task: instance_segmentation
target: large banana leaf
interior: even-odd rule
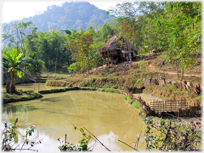
[[[15,61],[17,61],[17,49],[15,47],[12,51],[12,55],[10,56],[12,56],[12,60]]]
[[[17,62],[23,55],[23,53],[20,53],[16,59]]]

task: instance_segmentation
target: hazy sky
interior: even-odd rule
[[[1,2],[1,21],[7,23],[13,20],[20,19],[31,16],[35,15],[37,12],[44,11],[47,9],[47,6],[54,5],[59,5],[64,2],[77,1],[87,1],[99,8],[105,10],[109,9],[112,5],[113,8],[117,3],[121,3],[126,0],[0,0]],[[130,1],[132,0],[128,0]]]

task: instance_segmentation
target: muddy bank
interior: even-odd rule
[[[115,93],[119,93],[123,94],[125,92],[122,90],[110,88],[102,88],[86,87],[66,87],[68,88],[55,89],[47,90],[43,90],[37,91],[41,94],[44,94],[57,93],[69,91],[74,90],[86,90],[95,91],[108,92]]]
[[[12,94],[3,92],[3,104],[14,102],[23,101],[33,100],[36,99],[44,97],[39,93],[32,91],[22,91],[20,92],[19,93],[19,94],[12,93],[14,94]]]

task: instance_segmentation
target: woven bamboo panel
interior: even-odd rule
[[[153,100],[148,103],[151,105],[149,105],[151,109],[155,110],[155,113],[166,112],[178,112],[180,108],[181,109],[186,109],[187,107],[187,105],[186,100],[165,100],[161,101],[155,100]]]

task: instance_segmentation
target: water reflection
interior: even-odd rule
[[[60,145],[57,140],[59,137],[64,139],[64,135],[67,134],[69,142],[76,143],[81,139],[81,134],[79,131],[75,131],[72,124],[73,124],[79,128],[86,127],[90,131],[106,145],[111,149],[117,151],[134,151],[117,141],[119,139],[129,144],[130,144],[134,141],[136,137],[141,131],[145,129],[145,125],[139,115],[138,111],[131,107],[123,99],[123,95],[117,94],[108,93],[92,91],[68,91],[68,92],[48,94],[41,99],[34,100],[30,101],[11,103],[3,107],[2,117],[3,121],[11,121],[15,119],[15,116],[20,116],[18,126],[22,128],[27,127],[30,123],[36,126],[36,131],[38,131],[39,138],[43,138],[43,144],[39,145],[39,147],[43,146],[43,150],[50,149],[45,146],[49,144],[51,146],[56,148]],[[99,144],[97,144],[95,148],[98,151],[104,151],[107,150]],[[58,145],[54,145],[55,142]],[[145,147],[141,148],[144,149]]]
[[[33,107],[35,106],[21,105],[6,105],[3,109],[3,113],[9,114],[10,113],[14,113],[18,114],[20,112],[24,112],[36,110],[38,108]]]
[[[41,102],[58,102],[59,98],[57,95],[56,97],[52,97],[52,98],[49,97],[40,99]],[[66,96],[65,102],[66,101],[72,102],[72,100],[70,96]]]
[[[119,136],[115,135],[111,130],[109,134],[104,134],[98,137],[98,138],[106,147],[112,151],[119,151],[121,150],[120,146],[117,145],[118,141],[118,137]],[[100,142],[91,141],[89,145],[89,147],[92,147],[93,145],[93,151],[106,151],[108,150],[99,143]]]
[[[59,152],[61,151],[57,148],[61,145],[63,145],[56,139],[51,138],[46,132],[35,130],[32,136],[28,137],[29,144],[27,145],[25,144],[23,148],[25,149],[30,147],[30,142],[38,142],[40,139],[42,143],[41,144],[37,144],[31,149],[33,149],[44,152]],[[98,138],[106,147],[112,151],[120,151],[121,149],[121,147],[117,144],[118,142],[118,136],[116,135],[111,131],[107,134],[105,134],[98,136]],[[99,142],[95,141],[96,140],[92,138],[89,143],[88,148],[93,149],[93,151],[107,151]],[[24,140],[22,136],[25,135],[26,131],[25,129],[19,128],[18,129],[18,135],[17,133],[18,138],[16,139],[18,144],[22,144],[17,148],[21,148],[21,146],[24,142]],[[77,142],[73,142],[68,139],[68,142],[75,144],[77,144]],[[59,139],[64,140],[64,136]]]
[[[20,144],[19,147],[17,147],[17,149],[21,149],[21,148],[23,144],[25,145],[23,146],[23,150],[24,149],[32,147],[30,146],[30,142],[38,142],[40,140],[43,143],[39,144],[41,143],[38,144],[38,143],[33,147],[30,149],[32,149],[44,152],[60,152],[59,148],[58,150],[59,145],[60,145],[58,141],[50,137],[46,132],[35,130],[33,134],[32,132],[32,136],[27,137],[28,139],[29,144],[25,144],[24,143],[24,139],[25,140],[23,137],[26,133],[26,129],[20,128],[18,128],[17,136],[17,140],[18,140],[17,144]],[[16,145],[12,147],[14,147],[18,145]]]
[[[61,88],[65,88],[63,87],[58,87],[50,86],[46,86],[45,83],[27,83],[23,84],[17,84],[16,87],[17,89],[26,90],[31,90],[35,91],[44,90],[54,89]],[[3,90],[5,90],[6,89],[4,85]]]
[[[24,105],[5,105],[3,109],[2,110],[3,115],[4,117],[4,121],[9,122],[14,122],[15,118],[16,117],[17,117],[22,121],[26,120],[24,118],[26,114],[24,113],[31,111],[36,111],[36,109],[41,109],[39,108],[35,108],[34,106]]]

